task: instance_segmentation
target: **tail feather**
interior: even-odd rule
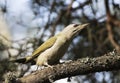
[[[19,58],[21,59],[16,59],[10,60],[10,62],[14,62],[21,63],[25,63],[26,62],[26,58]]]
[[[35,65],[36,63],[36,59],[28,61],[27,60],[26,56],[25,58],[16,59],[8,60],[11,62],[22,63],[23,64],[27,63],[31,63],[31,65]]]

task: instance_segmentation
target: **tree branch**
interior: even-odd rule
[[[112,15],[110,14],[109,4],[108,4],[108,0],[105,0],[106,14],[107,15],[107,20],[106,20],[106,27],[108,31],[108,37],[112,45],[115,47],[116,50],[120,51],[120,47],[119,44],[117,44],[117,42],[114,40],[114,36],[112,32],[111,21],[114,24]],[[119,23],[118,23],[119,24]],[[119,25],[118,26],[119,26]]]
[[[120,27],[120,20],[117,19],[110,14],[109,3],[108,4],[109,0],[105,0],[105,5],[107,17],[107,21],[108,21],[119,27]]]
[[[109,52],[109,53],[104,55],[104,56],[93,58],[85,58],[79,59],[76,61],[72,61],[61,64],[59,64],[52,67],[54,68],[44,68],[43,70],[39,70],[29,75],[25,76],[21,78],[17,78],[19,79],[15,81],[18,83],[50,83],[51,81],[55,81],[59,79],[65,78],[69,76],[73,76],[87,74],[95,72],[107,71],[116,70],[120,69],[120,54],[116,51],[112,51],[114,52]]]

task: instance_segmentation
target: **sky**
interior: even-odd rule
[[[11,33],[13,37],[13,40],[19,40],[26,37],[33,36],[34,36],[36,32],[34,30],[36,29],[35,28],[36,28],[44,24],[45,24],[45,23],[48,19],[48,17],[49,13],[45,12],[47,13],[44,13],[43,17],[44,19],[39,18],[35,18],[35,16],[32,11],[30,6],[30,2],[31,0],[6,0],[7,2],[8,13],[6,15],[10,28]],[[105,7],[101,4],[103,4],[103,0],[98,0],[99,2],[99,4],[94,4],[94,8],[98,8],[95,10],[100,11],[96,14],[96,18],[98,18],[106,13],[105,12],[105,11],[103,7]],[[90,11],[90,7],[88,6],[87,6],[83,9],[85,10],[84,12],[89,16],[90,14],[92,18],[92,16],[91,13],[89,13],[93,11]],[[78,3],[77,2],[83,3],[86,0],[78,0],[73,3],[73,8],[78,6]],[[4,4],[3,5],[5,4],[5,0],[0,0],[0,4]],[[31,29],[34,31],[31,31],[31,34],[28,35],[27,33],[29,29],[29,32]],[[68,4],[70,3],[70,0],[66,0],[65,3]],[[44,10],[46,8],[40,8]],[[33,28],[35,29],[33,29],[31,28]],[[97,5],[99,6],[96,6]]]

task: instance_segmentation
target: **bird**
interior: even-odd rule
[[[70,24],[66,27],[60,32],[54,36],[45,41],[45,42],[34,51],[33,52],[31,56],[28,56],[26,57],[13,60],[10,61],[15,62],[22,63],[24,64],[29,63],[33,63],[39,66],[44,66],[51,67],[51,66],[59,63],[59,61],[64,55],[72,41],[77,34],[88,25],[90,24],[88,23],[84,23],[86,24]]]

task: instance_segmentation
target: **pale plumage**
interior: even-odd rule
[[[52,37],[45,42],[39,47],[34,51],[32,55],[27,57],[15,60],[11,60],[13,61],[21,63],[26,63],[35,61],[36,64],[40,66],[44,66],[47,65],[45,66],[53,65],[59,63],[59,61],[63,55],[64,55],[68,48],[75,35],[84,28],[88,25],[88,23],[86,24],[79,25],[77,24],[71,24],[67,26],[67,27],[62,30],[64,31],[62,31],[58,34]]]

